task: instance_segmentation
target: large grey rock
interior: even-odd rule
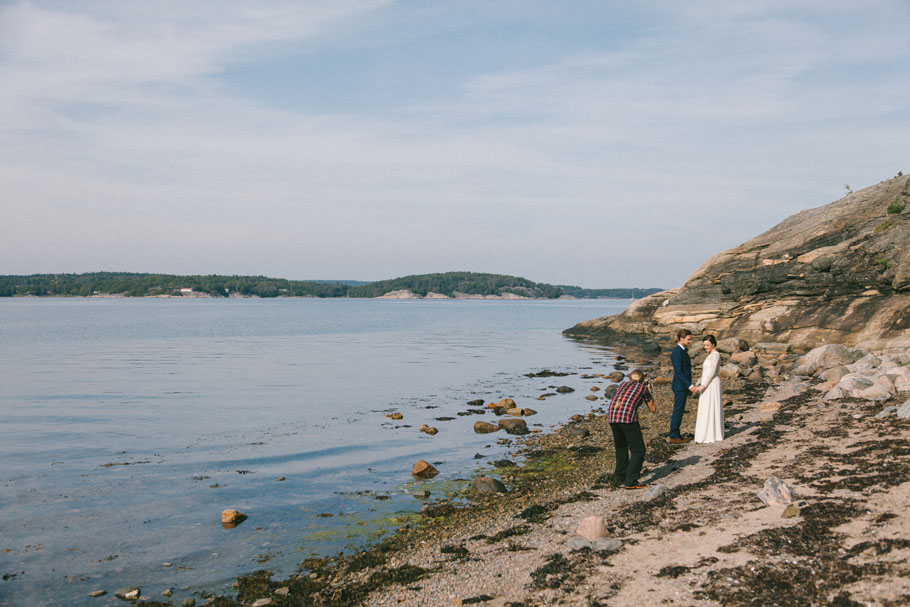
[[[855,362],[846,366],[852,373],[865,373],[877,368],[881,363],[881,359],[871,353],[866,355]]]
[[[910,399],[898,408],[897,413],[897,417],[905,419],[910,419]]]
[[[481,495],[488,495],[507,492],[507,489],[503,483],[497,479],[491,477],[481,476],[476,478],[473,484],[473,487],[476,492]]]
[[[762,490],[758,493],[758,497],[767,505],[771,506],[791,504],[794,500],[795,494],[791,488],[778,478],[772,476],[766,481]]]
[[[587,548],[592,548],[592,542],[580,536],[575,536],[570,538],[567,542],[567,546],[572,550],[579,550]]]
[[[877,419],[882,419],[897,413],[898,407],[894,406],[885,407],[885,408],[873,417]]]
[[[816,348],[805,354],[800,360],[798,365],[794,368],[793,373],[800,375],[813,375],[820,371],[843,365],[853,364],[856,361],[851,351],[846,347],[840,344],[827,344]]]
[[[623,545],[623,541],[613,538],[609,538],[604,537],[595,539],[592,543],[592,548],[596,551],[614,553],[619,551]]]
[[[836,386],[849,393],[858,390],[863,390],[874,385],[874,381],[867,376],[856,373],[850,373],[841,378],[841,379]]]

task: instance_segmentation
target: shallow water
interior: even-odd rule
[[[114,605],[113,590],[135,584],[151,599],[173,586],[175,601],[203,589],[226,592],[235,575],[263,567],[287,575],[307,556],[347,550],[398,525],[422,504],[408,494],[415,484],[409,469],[419,457],[436,463],[442,474],[427,484],[435,496],[482,464],[473,454],[503,455],[509,448],[496,442],[506,435],[474,435],[472,428],[477,419],[494,420],[493,414],[459,416],[469,400],[511,398],[540,412],[528,422],[543,428],[594,407],[581,392],[537,401],[537,395],[558,384],[582,388],[578,376],[532,380],[522,375],[544,369],[573,371],[594,365],[598,373],[612,370],[613,355],[599,346],[564,338],[559,332],[579,321],[621,311],[629,301],[462,301],[310,300],[0,299],[0,475],[0,605]],[[246,512],[250,518],[234,530],[220,527],[220,511],[230,507]],[[434,438],[417,431],[423,422],[441,430]],[[86,598],[95,588],[109,591],[103,599]],[[395,423],[384,415],[394,409],[405,416]]]

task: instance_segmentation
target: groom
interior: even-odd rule
[[[694,394],[697,390],[691,380],[691,361],[687,351],[688,346],[692,343],[692,337],[691,330],[681,329],[677,332],[677,345],[670,356],[673,367],[672,389],[674,393],[674,406],[670,423],[670,437],[668,442],[672,444],[684,444],[691,440],[682,438],[680,434],[680,426],[685,407],[686,400],[690,393]]]

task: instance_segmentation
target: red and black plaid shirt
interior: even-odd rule
[[[609,423],[633,423],[638,421],[638,409],[640,405],[652,398],[647,386],[640,382],[626,381],[621,383],[611,401],[608,414],[609,418]]]

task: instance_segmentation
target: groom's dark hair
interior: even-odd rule
[[[692,335],[691,331],[687,329],[679,329],[677,332],[677,341],[679,341],[687,336]]]

